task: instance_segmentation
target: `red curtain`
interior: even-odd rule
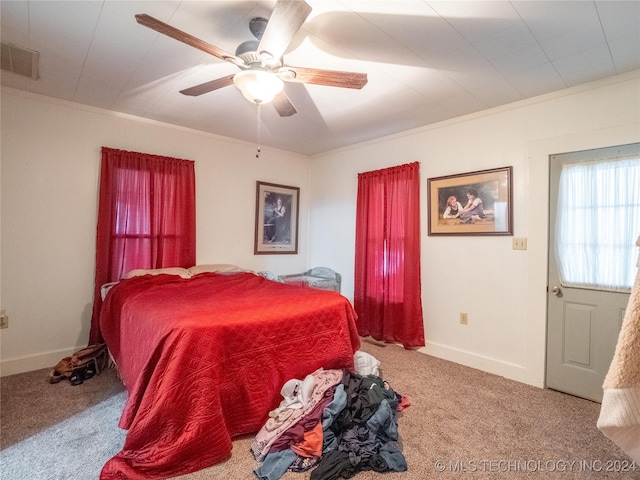
[[[89,343],[97,343],[102,341],[98,320],[102,304],[100,289],[103,284],[118,280],[131,269],[138,268],[189,267],[195,264],[195,170],[193,161],[119,150],[102,147],[102,155],[96,245],[96,269],[93,310]]]
[[[399,342],[406,348],[425,346],[421,297],[420,262],[420,220],[419,163],[408,164],[359,174],[356,219],[356,245],[354,306],[358,316],[358,329],[361,336],[368,336],[386,342]]]

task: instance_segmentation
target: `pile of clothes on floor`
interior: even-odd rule
[[[355,371],[320,369],[302,379],[292,379],[286,382],[281,391],[283,399],[279,406],[269,414],[269,418],[252,443],[251,450],[260,465],[253,471],[260,480],[276,480],[283,476],[288,470],[302,472],[313,468],[310,480],[329,480],[352,477],[361,471],[372,470],[378,472],[407,471],[407,464],[399,442],[397,413],[409,405],[408,399],[394,391],[388,383],[378,376],[378,361],[368,354],[358,351],[355,357]]]

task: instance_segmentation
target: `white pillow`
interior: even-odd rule
[[[227,273],[246,272],[247,270],[235,265],[231,264],[204,264],[200,265],[196,265],[189,268],[188,270],[191,276],[196,275],[202,273],[210,272],[219,273]]]
[[[104,301],[108,292],[112,287],[118,283],[117,281],[115,282],[110,282],[102,285],[101,288],[101,297],[103,301]]]
[[[177,275],[183,278],[190,278],[191,274],[187,269],[180,267],[167,267],[169,268],[149,269],[135,269],[128,272],[123,278],[127,279],[138,276],[149,275],[157,275],[162,274]]]

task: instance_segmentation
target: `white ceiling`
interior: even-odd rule
[[[640,68],[640,1],[538,1],[306,0],[313,10],[283,56],[287,65],[368,73],[368,84],[361,90],[289,83],[284,88],[299,113],[282,119],[269,104],[262,108],[261,144],[305,154],[315,154]],[[133,15],[143,12],[232,53],[240,42],[253,38],[247,26],[251,17],[268,17],[276,1],[114,1],[0,1],[1,40],[40,52],[39,78],[35,80],[2,70],[1,85],[247,141],[257,142],[257,109],[233,85],[196,97],[181,95],[179,90],[239,71],[237,67],[137,24]]]

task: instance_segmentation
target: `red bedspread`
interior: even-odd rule
[[[166,275],[136,277],[122,282],[113,287],[105,299],[99,324],[129,394],[119,425],[128,431],[123,450],[104,465],[100,479],[134,479],[165,478],[193,472],[230,458],[233,437],[258,431],[271,411],[281,402],[280,388],[290,378],[302,378],[320,368],[335,369],[353,366],[353,354],[359,347],[354,310],[346,298],[336,293],[277,283],[251,273],[227,275],[204,273],[188,279]]]

